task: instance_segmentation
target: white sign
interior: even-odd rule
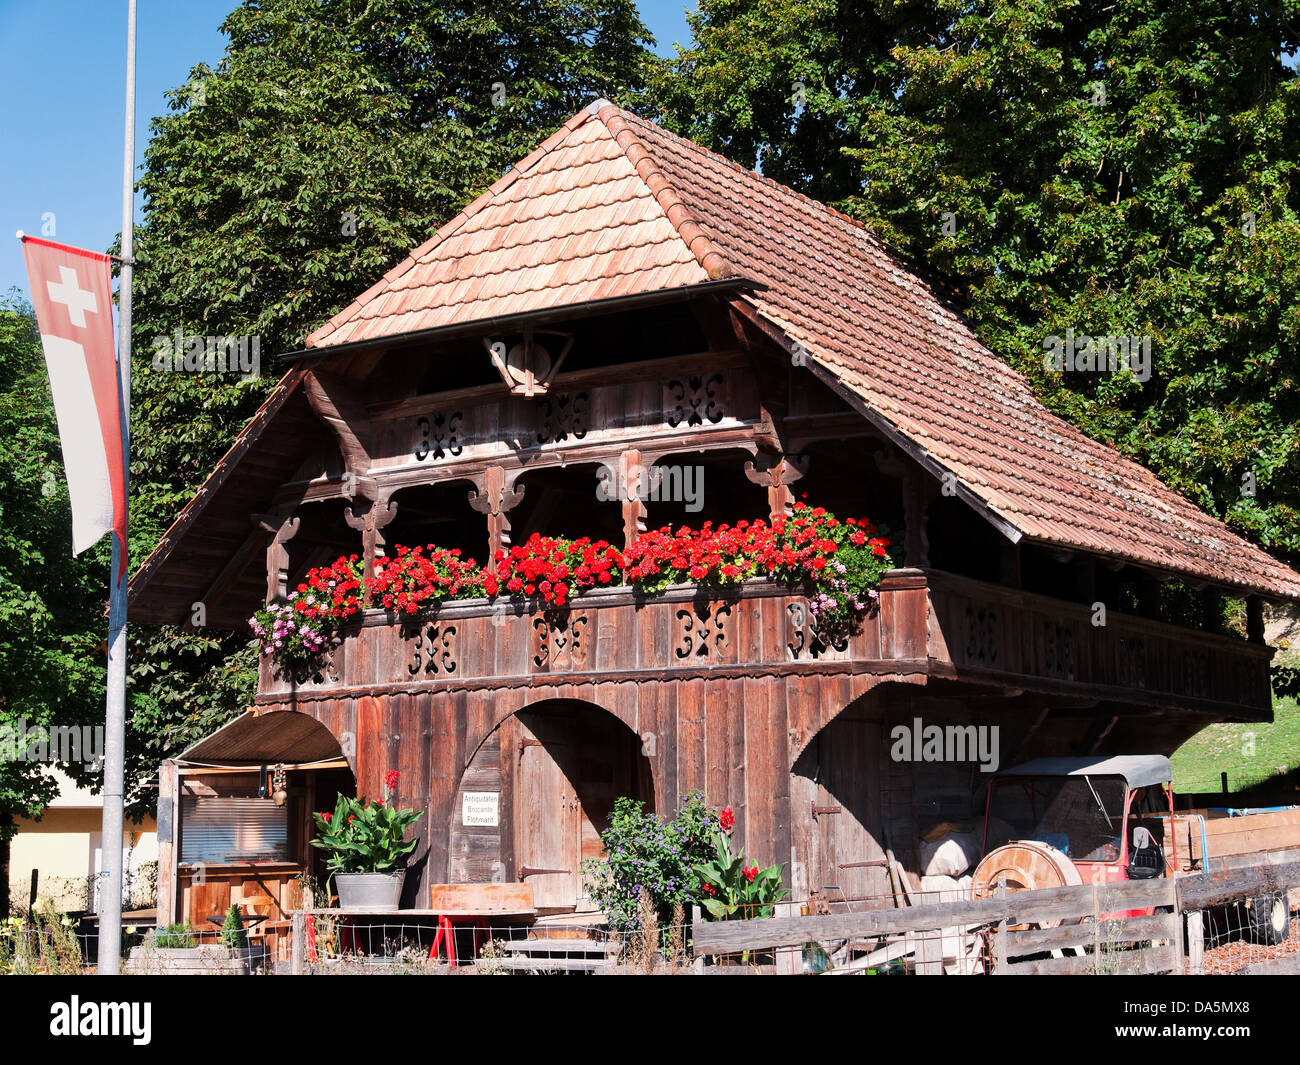
[[[498,806],[499,793],[465,792],[462,801],[462,825],[467,826],[479,826],[494,827],[499,825]]]

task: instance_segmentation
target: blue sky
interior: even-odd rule
[[[54,240],[94,250],[107,250],[120,228],[127,1],[119,0],[0,0],[0,98],[6,101],[0,122],[5,152],[0,164],[0,295],[16,287],[26,294],[27,280],[16,230],[41,236],[44,215],[53,213]],[[137,0],[137,163],[141,162],[151,117],[167,112],[164,92],[187,81],[189,70],[200,61],[216,66],[227,42],[217,28],[239,0]],[[671,54],[673,42],[689,40],[684,0],[637,0],[642,17],[655,36],[660,54]]]

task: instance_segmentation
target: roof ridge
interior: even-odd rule
[[[627,119],[638,117],[605,100],[595,100],[583,114],[595,113],[651,192],[668,219],[711,280],[735,276],[737,272],[690,210],[672,185]]]
[[[850,225],[861,232],[875,245],[887,253],[892,252],[879,236],[864,222],[771,177],[735,161],[671,130],[634,113],[623,111],[635,121],[653,127],[655,131],[678,142],[685,147],[697,153],[704,155],[728,168],[785,193]]]
[[[883,256],[892,267],[911,274],[925,285],[949,314],[964,321],[965,315],[952,305],[957,295],[954,284],[934,275],[926,265],[892,247],[865,222],[756,170],[752,169],[640,115],[615,108],[633,121],[629,125],[641,123],[653,129],[656,133],[672,140],[685,149],[712,160],[724,167],[779,192],[784,193],[833,219],[847,224],[854,231],[861,234],[877,253]]]
[[[575,130],[590,120],[591,116],[584,109],[574,115],[526,156],[513,164],[497,179],[453,217],[441,226],[425,241],[409,253],[355,299],[305,338],[304,347],[314,347],[348,321],[367,303],[387,286],[417,265],[421,257],[447,238],[496,199],[499,194],[519,180],[543,158],[561,144]]]

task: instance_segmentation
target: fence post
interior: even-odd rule
[[[777,975],[793,975],[802,971],[802,949],[778,949],[775,953],[775,970]],[[784,902],[775,904],[773,916],[778,917],[785,917],[798,916],[798,911],[793,903]]]
[[[1005,917],[999,920],[995,937],[994,951],[995,952],[993,974],[1005,974],[1007,963],[1007,921]],[[1006,893],[1005,876],[999,876],[996,894],[997,898],[1003,898]]]
[[[1187,913],[1187,970],[1189,974],[1200,975],[1204,973],[1204,918],[1203,911],[1197,910]]]
[[[692,932],[699,927],[703,920],[702,915],[702,911],[698,904],[693,904],[691,908],[691,920]],[[692,963],[692,968],[695,973],[702,974],[705,967],[705,956],[702,954],[696,954]],[[692,952],[694,952],[694,945],[692,942]]]
[[[301,910],[292,912],[291,939],[291,974],[296,975],[303,975],[305,971],[306,919],[307,915]]]

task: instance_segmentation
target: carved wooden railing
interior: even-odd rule
[[[258,698],[267,703],[297,696],[368,694],[455,686],[520,686],[545,676],[575,675],[586,681],[713,672],[739,674],[838,671],[928,674],[986,684],[1212,712],[1269,706],[1268,647],[1111,612],[1100,626],[1091,608],[936,571],[892,570],[880,587],[878,608],[850,638],[829,639],[815,627],[805,598],[779,585],[755,581],[724,592],[704,592],[684,585],[647,599],[624,588],[586,592],[562,612],[549,614],[479,599],[444,605],[433,617],[407,622],[382,611],[371,611],[345,631],[342,639],[316,675],[288,676],[263,659]]]
[[[914,570],[888,575],[880,593],[880,606],[850,638],[828,639],[814,623],[804,597],[768,582],[748,582],[740,588],[703,593],[692,587],[677,587],[647,599],[623,587],[584,593],[561,613],[543,613],[478,599],[445,605],[432,617],[409,623],[382,611],[371,611],[349,628],[318,674],[289,677],[263,658],[259,692],[265,702],[290,694],[401,691],[455,684],[518,683],[543,675],[581,674],[586,678],[726,671],[748,673],[779,667],[788,672],[815,671],[851,663],[888,663],[891,670],[902,663],[918,674],[926,671],[926,606],[924,576]]]
[[[1273,652],[1266,646],[1073,603],[935,571],[927,572],[931,613],[929,656],[937,663],[949,663],[953,674],[970,679],[982,677],[1044,691],[1092,691],[1102,698],[1212,710],[1227,707],[1267,708],[1270,702],[1268,665]]]

